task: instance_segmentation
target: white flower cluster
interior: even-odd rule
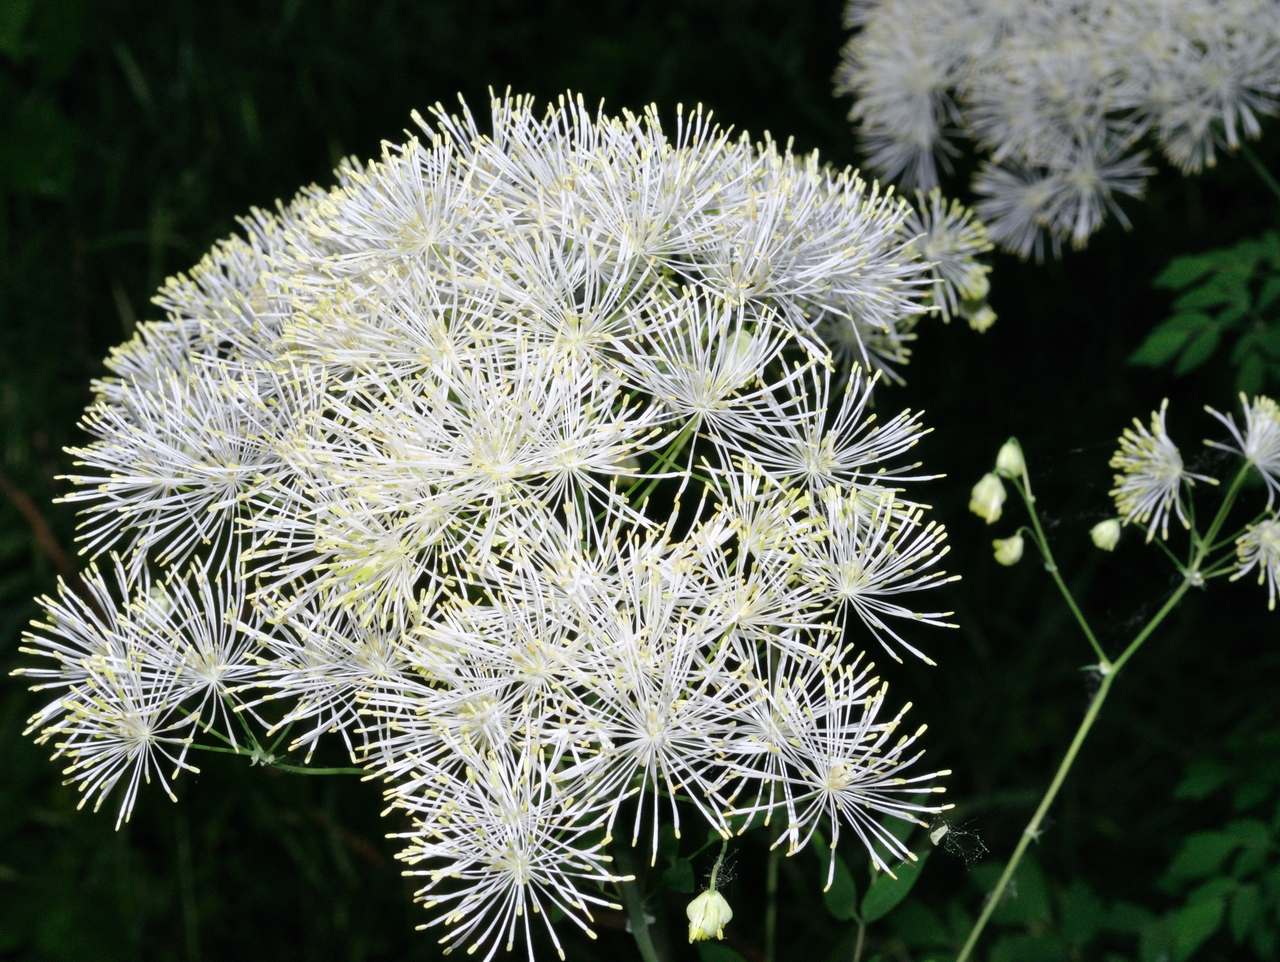
[[[846,20],[857,31],[844,47],[836,77],[836,92],[854,97],[850,117],[856,123],[870,167],[882,175],[909,185],[932,187],[966,137],[987,157],[973,179],[978,212],[998,244],[1020,255],[1042,257],[1047,244],[1057,256],[1065,240],[1081,248],[1109,214],[1125,222],[1119,198],[1140,196],[1151,170],[1140,144],[1150,134],[1168,161],[1187,174],[1213,166],[1220,150],[1233,150],[1260,133],[1260,118],[1280,108],[1280,5],[1271,0],[850,0]]]
[[[525,97],[495,98],[491,130],[437,107],[435,123],[370,164],[344,163],[332,189],[309,188],[275,213],[257,211],[190,272],[169,280],[156,300],[166,313],[110,355],[72,478],[86,552],[110,559],[52,597],[22,647],[35,661],[20,671],[53,697],[30,721],[95,808],[118,786],[126,819],[143,781],[169,788],[206,736],[270,761],[276,743],[310,755],[323,738],[338,738],[407,818],[402,855],[447,945],[492,956],[544,927],[558,950],[553,915],[590,933],[592,907],[610,904],[610,839],[620,819],[631,842],[694,815],[725,834],[751,816],[776,817],[789,852],[804,846],[822,824],[831,842],[852,831],[882,869],[911,854],[882,821],[938,811],[934,772],[917,772],[920,730],[908,733],[861,648],[867,640],[918,655],[902,626],[946,624],[947,613],[917,611],[911,593],[944,583],[945,533],[902,486],[921,477],[903,458],[924,432],[917,413],[872,414],[873,368],[902,362],[914,320],[935,303],[948,311],[980,289],[981,268],[937,270],[938,238],[919,244],[908,205],[854,175],[720,129],[701,111],[679,113],[670,138],[653,110],[614,118],[567,97],[539,114]],[[833,361],[833,349],[856,353],[851,375]]]
[[[1280,490],[1280,405],[1262,394],[1251,399],[1242,394],[1240,400],[1245,424],[1241,428],[1232,415],[1206,408],[1229,432],[1230,442],[1206,441],[1207,446],[1241,457],[1244,462],[1228,496],[1232,497],[1248,475],[1256,475],[1268,493],[1264,509],[1242,528],[1236,540],[1236,557],[1230,579],[1236,580],[1256,570],[1259,584],[1267,584],[1269,608],[1274,609],[1280,589],[1280,519],[1275,506]],[[1169,517],[1174,515],[1185,528],[1191,526],[1187,490],[1197,481],[1217,485],[1216,479],[1187,471],[1180,451],[1166,430],[1167,399],[1152,415],[1149,428],[1137,419],[1124,431],[1110,464],[1117,472],[1112,494],[1121,523],[1147,526],[1147,542],[1158,534],[1167,539]],[[1107,550],[1114,549],[1120,531],[1100,531],[1101,525],[1094,528],[1095,543]],[[1205,553],[1218,546],[1205,543]]]

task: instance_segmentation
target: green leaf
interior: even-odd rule
[[[1244,848],[1236,859],[1232,867],[1232,875],[1236,878],[1247,878],[1259,872],[1267,862],[1268,850],[1264,848]]]
[[[1183,375],[1199,367],[1209,359],[1217,348],[1220,340],[1220,332],[1216,329],[1207,329],[1196,336],[1190,342],[1182,353],[1175,367],[1174,374]]]
[[[1264,385],[1266,368],[1264,361],[1256,354],[1249,354],[1241,363],[1237,371],[1235,386],[1236,391],[1250,395],[1259,393]]]
[[[1099,896],[1086,883],[1076,880],[1071,883],[1062,894],[1060,903],[1061,917],[1061,931],[1067,940],[1076,945],[1083,946],[1093,939],[1105,924],[1107,914],[1106,907]]]
[[[1234,820],[1223,827],[1223,833],[1238,839],[1242,847],[1267,850],[1271,843],[1271,834],[1266,824],[1258,819],[1245,818]]]
[[[830,888],[823,892],[823,901],[831,915],[838,920],[847,921],[857,918],[858,908],[856,883],[845,861],[837,853],[832,853],[835,862],[833,880]]]
[[[1164,289],[1179,289],[1189,285],[1212,271],[1218,264],[1218,252],[1211,252],[1206,254],[1186,255],[1174,258],[1153,280],[1153,286]]]
[[[1259,888],[1255,885],[1244,885],[1239,888],[1231,902],[1229,913],[1229,925],[1234,941],[1238,944],[1242,943],[1261,914],[1261,897]]]
[[[1155,917],[1148,909],[1130,902],[1121,902],[1115,904],[1111,909],[1105,925],[1108,930],[1129,934],[1138,933],[1153,923]]]
[[[1227,859],[1241,844],[1240,839],[1226,832],[1214,831],[1195,832],[1186,837],[1164,876],[1171,881],[1192,880],[1206,877],[1219,871]]]
[[[61,197],[69,191],[74,168],[76,131],[53,100],[41,95],[31,95],[18,104],[0,124],[0,189],[8,189],[17,193],[48,197]]]
[[[1007,935],[995,944],[989,956],[990,962],[1058,962],[1067,957],[1062,940],[1050,935],[1022,935]]]
[[[681,858],[676,860],[662,873],[662,882],[664,886],[674,892],[687,893],[692,893],[695,887],[693,867],[689,859]]]
[[[1193,953],[1216,932],[1222,923],[1225,909],[1224,899],[1219,898],[1192,903],[1174,913],[1171,920],[1173,957],[1179,962],[1190,958]]]
[[[15,61],[20,61],[23,48],[23,33],[34,7],[34,0],[8,0],[0,6],[0,52]]]
[[[1153,329],[1128,359],[1131,364],[1150,366],[1160,366],[1171,360],[1186,343],[1194,332],[1213,323],[1207,314],[1180,314],[1168,319]]]
[[[745,962],[740,954],[725,945],[712,942],[702,942],[697,945],[699,962]]]
[[[1045,877],[1037,862],[1030,856],[1026,856],[1015,872],[992,916],[993,921],[1002,924],[1027,924],[1050,919],[1051,911]],[[984,892],[991,892],[1003,867],[989,863],[973,867],[971,876]]]
[[[1218,761],[1205,759],[1191,763],[1182,780],[1174,789],[1174,798],[1184,800],[1200,800],[1206,798],[1228,782],[1232,772]]]
[[[1239,885],[1234,878],[1223,876],[1216,876],[1190,890],[1186,896],[1186,901],[1191,902],[1203,901],[1218,898],[1225,898],[1233,894]]]
[[[1250,779],[1241,783],[1236,789],[1233,796],[1233,809],[1238,812],[1250,810],[1266,802],[1273,792],[1273,786],[1259,779]],[[1255,393],[1250,390],[1245,393]]]
[[[1248,315],[1250,310],[1247,304],[1236,303],[1227,306],[1214,315],[1214,321],[1219,330],[1229,329],[1238,321]]]
[[[946,947],[952,943],[953,939],[946,925],[938,914],[918,899],[906,901],[892,913],[888,924],[905,945],[914,948]]]
[[[1188,292],[1174,302],[1174,309],[1179,312],[1192,309],[1239,303],[1248,304],[1248,292],[1247,285],[1243,280],[1225,275],[1218,275],[1209,283]]]
[[[1264,310],[1280,298],[1280,276],[1273,275],[1264,281],[1256,302],[1256,309],[1260,311]]]
[[[877,873],[870,885],[862,903],[861,912],[864,922],[869,924],[887,915],[907,896],[917,880],[932,849],[926,849],[915,862],[905,863],[896,869],[896,879],[885,873]]]

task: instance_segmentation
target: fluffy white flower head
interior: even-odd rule
[[[879,369],[895,375],[919,317],[985,291],[985,273],[966,261],[984,245],[978,228],[934,194],[924,221],[891,192],[766,140],[732,137],[701,110],[614,116],[567,96],[540,112],[528,97],[494,97],[489,122],[437,108],[431,123],[369,164],[344,163],[330,189],[310,187],[272,213],[257,210],[190,272],[169,280],[155,301],[164,314],[109,357],[70,480],[87,553],[119,552],[109,583],[91,566],[83,596],[64,584],[22,647],[34,663],[19,670],[51,697],[30,728],[72,762],[68,775],[96,805],[119,784],[123,819],[146,781],[169,785],[207,734],[269,762],[253,731],[279,736],[301,762],[338,747],[384,785],[405,862],[443,944],[484,958],[547,941],[563,958],[566,927],[591,935],[594,910],[615,905],[614,837],[657,853],[660,828],[696,822],[728,836],[730,816],[777,818],[792,852],[819,831],[854,833],[881,869],[912,855],[884,821],[923,822],[939,805],[939,772],[919,771],[923,727],[909,734],[861,647],[918,654],[917,625],[949,626],[949,612],[921,611],[915,594],[944,584],[945,533],[904,490],[927,476],[903,459],[926,431],[915,411],[875,417],[868,404]],[[718,933],[729,913],[712,905],[698,917]]]

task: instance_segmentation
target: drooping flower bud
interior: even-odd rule
[[[997,474],[988,472],[972,488],[968,509],[990,525],[1001,518],[1002,508],[1007,496],[1003,483]]]
[[[1025,462],[1021,446],[1015,438],[1010,438],[1000,448],[997,455],[995,467],[996,473],[1005,479],[1015,479],[1022,476],[1025,471]]]
[[[724,938],[724,926],[730,922],[733,916],[732,910],[728,903],[718,891],[712,888],[702,892],[687,905],[686,913],[689,923],[689,943],[713,939],[720,940]]]
[[[998,539],[993,540],[994,556],[997,563],[1006,566],[1012,566],[1018,563],[1022,558],[1024,549],[1024,540],[1021,534],[1016,534],[1010,538]]]
[[[1095,524],[1090,530],[1090,536],[1094,545],[1101,550],[1110,552],[1116,547],[1121,535],[1121,524],[1117,519],[1111,518]]]

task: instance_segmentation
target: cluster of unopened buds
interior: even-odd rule
[[[1116,514],[1095,523],[1088,532],[1094,546],[1109,553],[1118,546],[1124,525],[1146,527],[1146,541],[1167,541],[1171,516],[1191,533],[1187,560],[1174,559],[1187,580],[1197,588],[1213,577],[1228,577],[1234,581],[1251,575],[1268,588],[1268,607],[1274,611],[1280,589],[1280,517],[1275,506],[1280,494],[1280,405],[1267,396],[1240,396],[1242,423],[1237,423],[1233,415],[1205,408],[1226,430],[1227,440],[1207,440],[1205,444],[1240,461],[1228,480],[1217,516],[1204,533],[1194,528],[1190,506],[1191,493],[1197,484],[1221,487],[1219,478],[1189,470],[1166,428],[1167,400],[1145,424],[1136,419],[1123,433],[1109,465],[1116,471],[1112,493]],[[1001,518],[1009,480],[1026,500],[1035,524],[1034,499],[1021,446],[1012,438],[999,450],[994,468],[977,482],[971,493],[969,509],[991,525]],[[1234,533],[1223,532],[1241,493],[1251,481],[1265,492],[1265,503]],[[1023,557],[1024,541],[1022,530],[993,542],[995,561],[1013,566]],[[1044,540],[1039,529],[1028,531],[1039,546]]]
[[[590,933],[592,916],[626,879],[610,855],[614,835],[656,854],[660,827],[696,818],[717,832],[772,819],[779,845],[795,853],[822,828],[832,847],[851,831],[882,870],[913,856],[890,827],[940,810],[938,772],[919,769],[921,728],[906,729],[865,649],[924,657],[909,636],[918,625],[948,625],[948,613],[914,608],[913,594],[944,584],[945,532],[907,492],[923,475],[904,459],[925,431],[916,412],[872,413],[872,388],[901,366],[921,315],[980,310],[986,270],[973,259],[986,245],[968,213],[933,197],[921,210],[851,173],[717,127],[703,111],[679,112],[669,137],[654,111],[612,117],[567,96],[540,114],[526,97],[494,98],[490,130],[438,108],[435,121],[370,164],[344,163],[332,188],[310,187],[274,212],[256,211],[189,273],[169,280],[155,300],[165,313],[112,353],[88,413],[67,500],[81,507],[84,551],[100,560],[42,602],[46,615],[25,637],[26,676],[51,698],[29,724],[95,808],[115,791],[125,820],[145,782],[169,792],[201,748],[242,753],[263,764],[305,765],[322,743],[338,741],[404,820],[401,855],[446,945],[492,955],[546,937],[563,954],[552,918]],[[690,914],[697,933],[719,935],[731,915],[719,894]]]

